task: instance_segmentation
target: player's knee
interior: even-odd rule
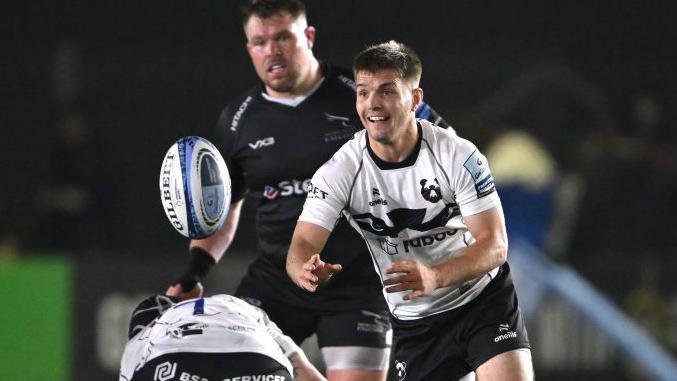
[[[334,347],[322,347],[321,351],[328,371],[338,371],[349,370],[387,372],[390,355],[390,347],[380,348],[354,346],[338,346]]]

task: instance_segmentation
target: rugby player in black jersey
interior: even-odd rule
[[[187,272],[166,291],[169,296],[194,297],[201,294],[200,281],[214,263],[220,259],[233,239],[245,195],[255,204],[259,254],[234,294],[265,310],[281,329],[299,343],[316,332],[329,380],[385,380],[389,358],[391,329],[388,314],[370,258],[359,237],[344,220],[340,222],[322,254],[326,259],[343,265],[344,270],[313,294],[301,290],[290,281],[285,272],[286,255],[296,221],[302,209],[311,176],[331,155],[361,127],[354,105],[355,93],[351,71],[334,67],[315,58],[312,49],[315,39],[315,28],[307,25],[304,5],[297,0],[263,0],[251,2],[243,8],[243,25],[247,40],[247,50],[261,83],[235,99],[224,109],[218,121],[218,129],[224,140],[216,143],[227,162],[232,180],[232,203],[226,223],[216,234],[206,239],[192,241],[190,247],[191,257]],[[439,124],[444,123],[432,109],[423,103],[416,114]]]

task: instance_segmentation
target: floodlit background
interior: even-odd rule
[[[510,257],[530,335],[539,380],[638,380],[669,379],[677,349],[677,256],[677,106],[677,57],[674,38],[675,5],[670,2],[598,1],[321,1],[307,1],[310,23],[317,27],[316,57],[345,67],[368,44],[394,39],[410,44],[422,57],[425,98],[461,135],[475,142],[490,159],[506,213],[511,242]],[[164,153],[177,138],[186,135],[215,136],[214,124],[222,107],[232,98],[257,81],[245,51],[237,5],[235,1],[124,1],[111,2],[14,2],[1,12],[0,128],[0,380],[115,380],[129,313],[143,295],[163,291],[184,267],[187,243],[166,221],[158,194],[158,174]],[[255,253],[252,210],[246,210],[233,248],[206,280],[208,293],[231,292]]]

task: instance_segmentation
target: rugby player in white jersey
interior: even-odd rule
[[[161,295],[156,295],[143,300],[134,311],[130,320],[129,339],[122,356],[119,381],[204,381],[209,380],[230,381],[327,381],[307,359],[303,351],[270,320],[264,311],[230,295],[218,295],[175,303],[176,299]]]
[[[365,241],[383,286],[383,294],[389,307],[394,333],[391,360],[392,380],[457,380],[474,371],[479,380],[529,380],[534,378],[528,339],[507,262],[507,239],[502,209],[487,160],[472,143],[459,137],[453,129],[445,129],[415,118],[415,110],[424,97],[419,85],[422,69],[420,59],[405,45],[392,41],[368,48],[356,57],[353,66],[357,88],[356,109],[366,130],[358,132],[315,174],[287,256],[287,273],[298,286],[311,292],[341,269],[341,265],[322,262],[320,254],[338,218],[343,214]]]

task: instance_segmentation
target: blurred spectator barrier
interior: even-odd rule
[[[529,321],[541,314],[541,306],[550,301],[552,293],[559,296],[571,306],[581,318],[593,323],[596,329],[604,334],[613,344],[635,360],[653,379],[665,381],[677,380],[677,364],[670,354],[663,349],[637,325],[575,271],[565,266],[553,263],[523,239],[512,239],[509,258],[515,275],[515,281],[522,308]],[[550,325],[549,330],[557,329],[557,325]],[[573,320],[568,318],[569,324],[573,324]]]

